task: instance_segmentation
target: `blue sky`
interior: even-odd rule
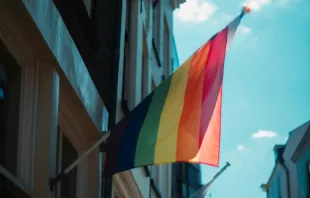
[[[240,0],[189,0],[174,12],[174,34],[179,55],[180,63],[187,59],[192,53],[213,35],[229,23],[233,18],[239,14],[244,3],[252,7],[252,13],[244,17],[226,57],[224,80],[220,168],[228,161],[233,165],[213,184],[211,190],[212,198],[236,197],[241,198],[261,198],[266,196],[259,187],[263,183],[267,181],[274,164],[274,157],[272,149],[275,144],[285,143],[289,132],[310,119],[310,36],[310,9],[310,1],[306,0],[248,0],[247,2]],[[219,169],[207,166],[202,166],[203,183],[211,178]]]

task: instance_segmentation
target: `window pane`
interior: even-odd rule
[[[182,196],[187,197],[187,186],[184,184],[182,184]]]
[[[190,197],[192,195],[193,195],[196,190],[194,188],[190,187],[189,190]]]
[[[307,185],[308,183],[307,189],[308,197],[310,197],[310,163],[308,163],[307,166]]]
[[[77,172],[77,168],[74,168],[66,177],[65,176],[61,182],[61,198],[75,198],[76,196],[76,190]],[[74,162],[77,158],[77,153],[76,151],[70,143],[68,139],[63,135],[62,148],[62,170],[64,170]]]
[[[14,59],[3,44],[0,41],[0,165],[2,166],[13,175],[16,175],[17,161],[18,140],[19,120],[20,78],[20,68]]]

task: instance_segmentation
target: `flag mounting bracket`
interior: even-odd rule
[[[105,142],[108,138],[110,134],[110,131],[107,132],[103,132],[101,138],[90,147],[87,151],[82,154],[67,168],[63,171],[62,171],[54,178],[50,178],[49,184],[50,190],[52,193],[54,188],[67,174],[69,174],[79,163],[79,162],[86,158],[92,151],[98,147],[100,147],[100,151],[101,150],[101,146],[103,142],[105,146]],[[106,149],[106,146],[105,147]]]

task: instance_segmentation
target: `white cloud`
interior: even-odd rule
[[[180,8],[175,11],[175,15],[179,20],[187,22],[202,22],[209,19],[213,16],[217,9],[217,7],[211,3],[204,0],[187,0],[186,2],[180,5]]]
[[[245,5],[251,8],[251,10],[258,11],[260,8],[261,10],[261,7],[270,3],[272,1],[270,0],[247,0],[242,4]]]
[[[238,150],[236,151],[245,152],[246,152],[250,150],[250,149],[241,144],[239,145],[238,145],[236,149]]]
[[[241,33],[242,34],[249,34],[253,31],[252,30],[251,28],[244,25],[241,25],[239,26],[237,31]]]
[[[276,132],[269,130],[258,130],[257,132],[252,134],[252,138],[257,139],[268,138],[272,138],[277,136]]]

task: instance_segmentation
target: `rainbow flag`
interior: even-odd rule
[[[226,50],[230,43],[243,16],[248,10],[244,8],[240,15],[233,20],[228,26],[214,36],[200,48],[168,78],[163,82],[149,95],[126,117],[111,129],[111,134],[108,140],[108,148],[105,175],[109,175],[134,168],[148,165],[172,163],[173,162],[188,162],[206,164],[218,167],[219,161],[221,118],[222,86],[223,79],[224,63]]]

